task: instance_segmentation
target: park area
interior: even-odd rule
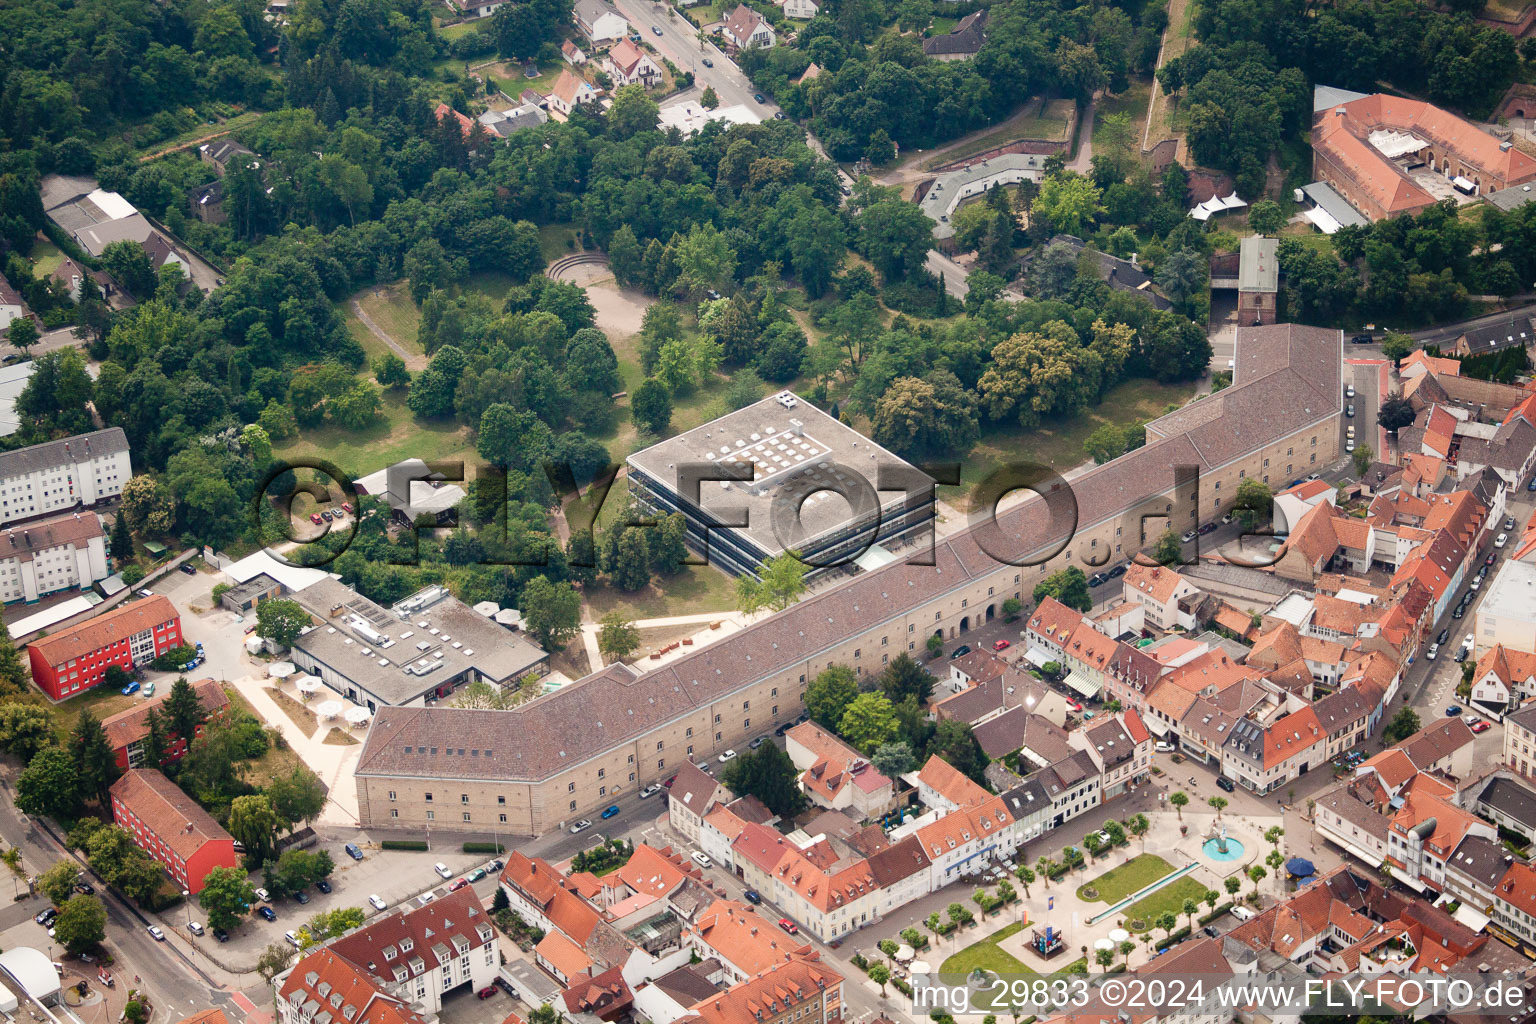
[[[1171,874],[1176,869],[1162,858],[1151,854],[1143,854],[1090,880],[1078,889],[1077,896],[1086,902],[1098,901],[1110,906]],[[1186,898],[1201,904],[1208,891],[1205,885],[1191,877],[1185,875],[1122,910],[1126,928],[1133,932],[1145,932],[1157,927],[1157,919],[1166,912],[1182,917]]]

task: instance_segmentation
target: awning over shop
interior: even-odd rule
[[[1378,867],[1381,863],[1382,859],[1381,855],[1370,853],[1358,845],[1343,839],[1326,829],[1322,829],[1321,832],[1329,842],[1340,847],[1364,863],[1373,867]]]
[[[1101,688],[1100,684],[1073,670],[1066,678],[1064,683],[1086,698],[1091,698],[1098,694]]]
[[[1394,865],[1389,864],[1388,868],[1392,876],[1405,884],[1415,891],[1421,893],[1426,889],[1426,885],[1418,879],[1414,877],[1406,871],[1398,868]]]
[[[1031,645],[1025,653],[1025,659],[1031,664],[1038,668],[1042,668],[1054,658],[1050,653],[1037,646]]]

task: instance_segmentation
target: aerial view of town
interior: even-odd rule
[[[0,891],[0,1024],[1301,1024],[1536,1024],[1536,0],[6,0],[0,3]]]

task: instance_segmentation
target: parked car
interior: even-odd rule
[[[798,933],[798,927],[794,922],[787,918],[781,918],[778,922],[778,926],[787,933],[792,935]]]
[[[435,892],[428,891],[421,894],[417,897],[417,903],[423,907],[434,901],[437,895]]]
[[[754,93],[753,96],[754,100],[758,103],[761,104],[766,102],[764,95],[760,93]]]
[[[1484,566],[1491,566],[1495,564],[1497,557],[1495,553],[1490,552],[1486,557],[1484,561]]]
[[[589,819],[582,819],[572,825],[569,830],[572,835],[577,834],[591,827],[592,823]]]
[[[1181,541],[1185,543],[1193,541],[1197,535],[1197,531],[1186,531],[1181,537]]]
[[[285,940],[297,949],[301,948],[301,944],[295,931],[293,930],[287,930],[284,936]]]
[[[316,887],[321,893],[328,894],[332,893],[333,889],[330,883],[326,879],[322,879],[316,882]]]
[[[1011,646],[1011,641],[1007,639],[1001,639],[994,642],[992,646],[995,651],[1001,651],[1007,649]]]
[[[621,812],[618,804],[608,806],[602,813],[601,818],[606,820],[616,816]]]
[[[1088,579],[1088,586],[1091,588],[1096,588],[1106,583],[1109,578],[1107,574],[1101,573],[1095,573]]]
[[[1447,706],[1444,713],[1449,717],[1456,717],[1461,715],[1463,710],[1460,706],[1452,704]]]
[[[200,936],[204,934],[204,930],[203,925],[195,921],[188,921],[188,930],[195,936]]]
[[[377,910],[381,911],[386,909],[387,905],[386,901],[376,894],[371,894],[368,898],[368,902]]]
[[[1508,534],[1500,532],[1495,539],[1494,546],[1498,549],[1502,549],[1508,541]]]
[[[304,891],[299,891],[292,894],[295,901],[302,905],[307,905],[310,901],[310,897]]]
[[[452,877],[452,873],[443,862],[438,862],[433,865],[434,871],[445,880]]]
[[[309,518],[316,525],[320,525],[322,522],[321,514],[317,513],[312,513]]]
[[[352,506],[347,502],[343,502],[341,507],[344,512],[348,514],[352,514],[354,510]]]
[[[1218,524],[1214,523],[1207,523],[1199,527],[1198,534],[1202,536],[1208,535],[1216,530]]]
[[[1250,920],[1256,916],[1255,911],[1247,907],[1235,904],[1229,912],[1231,916],[1241,921],[1245,921]]]
[[[663,788],[670,789],[674,784],[677,776],[675,775],[670,777],[662,783]]]
[[[1346,404],[1346,417],[1353,418],[1355,414],[1354,411],[1354,407],[1352,403]]]
[[[707,868],[711,866],[713,862],[705,853],[698,851],[693,851],[690,855],[691,859],[700,866]]]
[[[1351,344],[1359,345],[1372,343],[1373,340],[1371,334],[1359,334],[1351,337]]]
[[[141,688],[139,682],[133,681],[128,684],[121,689],[121,695],[130,696],[138,692]]]
[[[714,66],[712,60],[708,58],[703,58],[701,62],[705,68],[713,68]]]
[[[1426,659],[1430,661],[1436,660],[1438,654],[1439,646],[1438,644],[1431,644],[1431,645],[1426,653]]]
[[[149,933],[156,941],[165,942],[165,933],[156,925],[150,925],[146,927]]]
[[[1447,627],[1441,631],[1438,636],[1436,642],[1437,644],[1442,645],[1448,642],[1449,636],[1449,631]]]
[[[962,644],[949,654],[950,659],[956,659],[972,652],[969,645]]]
[[[1355,390],[1352,384],[1347,384],[1345,388],[1345,397],[1352,399],[1355,395]]]
[[[1224,776],[1218,776],[1216,780],[1216,785],[1221,789],[1229,793],[1235,791],[1235,785],[1232,780]]]
[[[220,928],[214,928],[212,931],[214,938],[219,942],[223,943],[229,941],[229,936],[227,932]]]
[[[1481,733],[1487,731],[1491,728],[1490,723],[1483,721],[1478,721],[1469,728],[1475,733]]]
[[[504,867],[504,862],[500,859],[496,859],[487,864],[485,870],[489,873],[493,873],[501,871]]]
[[[1504,525],[1504,529],[1507,531],[1513,531],[1516,527],[1516,519],[1512,516],[1507,516]]]
[[[34,922],[42,926],[47,927],[51,925],[58,914],[58,909],[50,907],[37,914],[34,918]]]
[[[497,986],[493,984],[480,989],[477,993],[477,997],[482,1000],[490,998],[496,994],[497,990]]]
[[[357,861],[364,859],[364,856],[360,848],[354,843],[347,843],[344,848],[348,856]]]
[[[754,889],[746,889],[742,896],[750,903],[756,905],[762,903],[762,896]]]
[[[94,895],[96,891],[89,883],[79,881],[73,886],[73,890],[77,893],[84,895]]]
[[[276,918],[275,911],[269,906],[264,905],[257,908],[257,913],[266,920],[270,922],[275,922]]]
[[[183,563],[178,567],[181,572],[190,575],[196,575],[196,568],[189,563]]]
[[[464,877],[471,883],[479,881],[487,876],[487,870],[484,868],[476,868]]]
[[[253,893],[259,901],[266,903],[271,903],[271,894],[264,888],[256,888]]]
[[[1202,930],[1203,934],[1211,938],[1218,938],[1221,934],[1214,925],[1207,925]]]
[[[1155,751],[1161,753],[1169,753],[1174,751],[1175,747],[1171,743],[1164,741],[1157,741],[1155,744]]]
[[[1111,578],[1115,578],[1124,575],[1127,570],[1127,565],[1123,563],[1115,566],[1108,570],[1106,575]],[[1229,521],[1225,519],[1223,521]]]
[[[718,759],[720,763],[726,763],[734,759],[738,756],[737,752],[733,749],[729,749],[719,755]]]
[[[639,794],[639,799],[646,799],[654,795],[664,787],[658,784],[651,784],[642,789]]]
[[[461,877],[450,884],[449,889],[450,892],[454,892],[467,886],[470,884],[468,879],[464,877]]]

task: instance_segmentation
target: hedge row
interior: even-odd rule
[[[429,847],[426,841],[404,840],[385,840],[380,843],[382,849],[387,850],[416,851],[427,851]]]
[[[1203,926],[1229,913],[1234,903],[1230,901],[1218,905],[1211,913],[1198,918],[1199,923]]]
[[[480,854],[487,853],[499,855],[503,852],[504,848],[499,843],[479,842],[465,842],[462,846],[463,852],[473,854]]]

